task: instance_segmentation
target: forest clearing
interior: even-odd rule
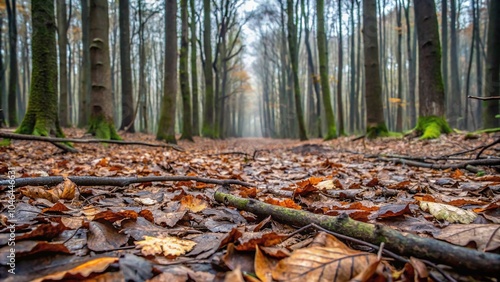
[[[500,0],[133,0],[0,0],[0,261],[0,281],[480,281],[498,281],[500,270],[500,38]]]

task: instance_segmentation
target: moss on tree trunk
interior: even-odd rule
[[[366,136],[367,138],[372,139],[379,137],[386,137],[391,136],[389,131],[388,130],[386,125],[385,122],[384,122],[373,125],[367,125]]]
[[[91,91],[91,112],[88,132],[100,139],[122,140],[115,130],[113,118],[113,108],[111,88],[111,75],[109,49],[109,38],[108,29],[109,25],[108,18],[108,4],[106,0],[90,0],[90,34],[91,42],[90,49],[91,71],[92,86]]]
[[[439,137],[441,133],[451,133],[452,130],[444,117],[432,116],[425,116],[423,117],[419,117],[415,131],[420,135],[421,135],[420,139],[434,139]]]
[[[43,136],[48,136],[65,137],[60,127],[58,117],[57,90],[57,63],[55,31],[54,2],[50,1],[37,0],[33,0],[31,5],[32,13],[33,30],[32,43],[32,82],[29,97],[29,102],[27,112],[20,126],[17,128],[16,133]]]
[[[95,136],[97,139],[116,140],[123,140],[118,134],[115,128],[113,120],[108,119],[102,114],[97,115],[93,115],[90,119],[88,132]]]

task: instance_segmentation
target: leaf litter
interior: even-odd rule
[[[17,189],[15,194],[16,276],[7,276],[10,232],[8,226],[13,223],[6,213],[7,199],[3,193],[0,238],[0,279],[7,281],[53,281],[90,279],[148,281],[366,281],[392,279],[396,281],[490,279],[480,273],[464,273],[459,269],[442,268],[441,272],[416,258],[407,258],[402,261],[378,255],[376,249],[320,231],[296,233],[298,226],[290,226],[270,217],[262,217],[215,202],[213,196],[219,185],[194,181],[146,182],[120,187],[93,185],[80,187],[66,177],[64,182],[53,187],[27,186]],[[44,143],[13,141],[11,147],[0,147],[1,171],[14,169],[17,178],[55,176],[145,177],[150,176],[187,176],[217,179],[234,179],[250,183],[255,187],[231,185],[230,192],[242,198],[255,199],[269,204],[333,216],[345,214],[355,220],[389,226],[397,230],[446,241],[452,244],[498,254],[500,250],[500,180],[497,167],[478,166],[480,172],[463,169],[433,169],[387,161],[387,157],[435,163],[458,163],[475,157],[475,151],[450,156],[492,142],[494,136],[484,135],[477,139],[464,141],[464,135],[454,134],[430,141],[407,138],[401,139],[353,140],[344,136],[332,141],[312,140],[305,142],[256,138],[217,140],[196,138],[195,143],[180,141],[185,153],[163,148],[91,144],[78,144],[79,154],[65,154]],[[124,134],[125,139],[154,142],[154,136],[142,134]],[[495,147],[483,152],[483,157],[499,158]],[[69,130],[69,136],[76,137],[83,135],[83,130]],[[134,271],[140,264],[142,272]]]

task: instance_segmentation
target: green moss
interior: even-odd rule
[[[205,137],[214,139],[219,137],[218,136],[216,129],[208,126],[204,125],[202,129],[202,135]]]
[[[177,144],[177,142],[175,136],[176,135],[170,135],[162,133],[158,133],[156,139],[158,140],[165,141],[165,142],[173,144]]]
[[[432,139],[439,138],[440,134],[443,133],[447,134],[452,132],[451,128],[448,124],[444,117],[432,116],[428,116],[424,117],[419,117],[415,131],[420,135],[421,135],[420,139]]]
[[[2,139],[0,142],[0,147],[7,147],[11,145],[11,139],[10,139],[4,138],[6,139]]]
[[[496,127],[498,128],[489,128],[476,131],[475,131],[470,134],[476,134],[489,133],[493,133],[500,132],[500,128]]]
[[[98,139],[111,140],[121,140],[123,139],[119,136],[113,123],[110,119],[106,119],[103,115],[97,115],[90,118],[89,125],[88,133],[90,133]]]
[[[368,125],[367,128],[366,133],[366,137],[369,139],[373,139],[379,137],[387,137],[389,136],[389,132],[385,123],[379,123],[378,125],[372,126]]]
[[[395,132],[389,131],[387,135],[387,137],[390,137],[401,138],[405,135],[403,133],[399,132]]]
[[[336,130],[336,126],[334,125],[332,125],[329,129],[327,133],[325,138],[323,139],[326,141],[334,139],[337,137]]]

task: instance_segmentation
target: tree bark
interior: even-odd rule
[[[342,1],[338,1],[338,17],[339,31],[338,54],[338,65],[337,88],[337,104],[338,126],[338,133],[341,137],[345,135],[344,124],[344,118],[342,96],[342,91],[343,69],[343,48],[342,25],[342,20],[341,5]]]
[[[200,132],[199,133],[200,128],[199,124],[200,120],[199,116],[198,79],[197,51],[197,46],[196,23],[196,17],[195,0],[189,0],[191,15],[190,14],[191,50],[191,56],[190,60],[191,66],[191,79],[192,101],[192,113],[193,111],[192,120],[192,132],[193,136],[199,136]]]
[[[109,48],[109,31],[108,8],[108,4],[107,0],[90,0],[90,39],[91,43],[90,48],[91,78],[92,83],[91,92],[91,112],[89,124],[89,132],[98,138],[104,139],[121,140],[120,136],[116,132],[113,119],[113,109],[111,77],[111,72]]]
[[[56,30],[54,1],[34,0],[31,2],[32,24],[33,28],[32,39],[32,64],[33,68],[29,101],[27,112],[20,126],[16,131],[16,133],[37,135],[42,136],[48,136],[65,137],[59,125],[57,101],[57,60],[56,41],[55,34]]]
[[[367,137],[372,138],[387,135],[388,131],[384,119],[384,112],[382,100],[382,90],[380,77],[379,60],[379,56],[377,32],[376,4],[375,0],[363,0],[363,35],[364,47],[365,69],[365,92],[367,108],[366,114],[367,120]]]
[[[448,34],[448,0],[441,0],[441,30],[442,52],[442,67],[443,83],[445,96],[447,95],[448,91]]]
[[[422,134],[421,138],[425,139],[438,138],[441,132],[448,133],[452,131],[445,119],[445,98],[443,82],[441,71],[441,49],[440,45],[436,9],[434,0],[414,0],[416,24],[418,37],[419,53],[419,120],[417,124],[416,130]]]
[[[214,98],[212,62],[211,30],[211,0],[203,0],[204,19],[204,23],[203,42],[205,58],[204,63],[205,85],[205,98],[204,117],[203,122],[202,135],[209,138],[218,138],[215,131],[214,116]]]
[[[69,113],[68,109],[69,105],[68,101],[69,97],[68,88],[68,79],[67,56],[67,29],[68,25],[67,20],[66,5],[65,0],[57,0],[57,30],[58,38],[59,60],[59,114],[60,124],[63,128],[69,126]]]
[[[402,91],[403,85],[402,74],[403,70],[402,59],[402,18],[401,20],[402,5],[401,0],[396,0],[396,22],[398,34],[397,43],[397,52],[396,56],[397,66],[397,97],[400,101],[395,105],[397,106],[396,121],[396,132],[402,132],[403,128],[403,105],[402,107],[403,95]]]
[[[489,8],[489,21],[487,39],[486,69],[485,78],[485,83],[484,96],[487,97],[500,96],[500,52],[498,51],[500,47],[500,27],[500,1],[490,1]],[[499,102],[498,100],[492,100],[483,102],[484,107],[483,118],[483,128],[495,128],[500,126],[500,119],[496,118],[500,111]]]
[[[125,130],[128,132],[135,133],[134,116],[134,105],[133,96],[132,79],[130,43],[130,13],[129,0],[119,0],[119,17],[120,39],[120,59],[122,102],[122,118],[120,130]]]
[[[82,56],[80,70],[81,75],[80,82],[80,92],[79,101],[80,105],[79,110],[79,116],[78,127],[85,127],[88,123],[90,115],[90,100],[91,90],[90,57],[90,27],[89,23],[90,19],[89,10],[89,0],[80,0],[81,6],[82,30]]]
[[[304,114],[302,109],[302,105],[300,83],[298,73],[298,49],[297,26],[295,20],[294,8],[294,4],[292,0],[287,0],[288,31],[288,44],[291,60],[294,91],[295,108],[296,112],[296,118],[298,123],[299,135],[300,140],[308,140],[304,121]]]
[[[179,62],[179,74],[180,84],[182,99],[183,108],[182,117],[182,132],[181,139],[185,139],[193,142],[192,129],[192,121],[191,100],[191,96],[189,86],[188,61],[189,51],[188,17],[188,0],[181,0],[181,46]]]
[[[416,39],[415,37],[416,33],[414,29],[412,30],[410,23],[410,10],[409,8],[410,4],[410,0],[405,4],[403,3],[405,14],[405,18],[407,30],[407,46],[408,68],[408,91],[409,95],[408,102],[408,112],[410,124],[410,127],[414,127],[416,122],[416,73],[416,56],[412,55],[415,54]],[[412,42],[412,36],[414,40]]]
[[[454,127],[463,127],[460,125],[464,122],[458,122],[459,119],[462,120],[460,117],[463,96],[461,92],[459,73],[458,45],[459,45],[458,39],[457,28],[456,29],[457,21],[456,0],[451,0],[450,4],[450,65],[451,83],[451,87],[449,93],[450,109],[451,125]]]
[[[16,0],[6,0],[6,6],[8,15],[9,35],[9,45],[10,49],[9,58],[9,71],[8,94],[8,123],[10,127],[14,127],[18,125],[17,108],[17,96],[18,77],[17,42],[17,31]]]
[[[165,5],[165,39],[166,37],[165,50],[164,77],[164,91],[157,135],[157,140],[163,140],[169,143],[176,144],[175,131],[175,117],[176,107],[177,85],[177,17],[177,0],[166,0]]]
[[[6,92],[5,77],[5,71],[3,57],[3,52],[0,52],[0,109],[2,109],[0,112],[0,128],[5,126],[5,108],[4,93]],[[0,30],[3,30],[3,13],[0,13]],[[0,36],[0,50],[3,50],[3,36]]]

